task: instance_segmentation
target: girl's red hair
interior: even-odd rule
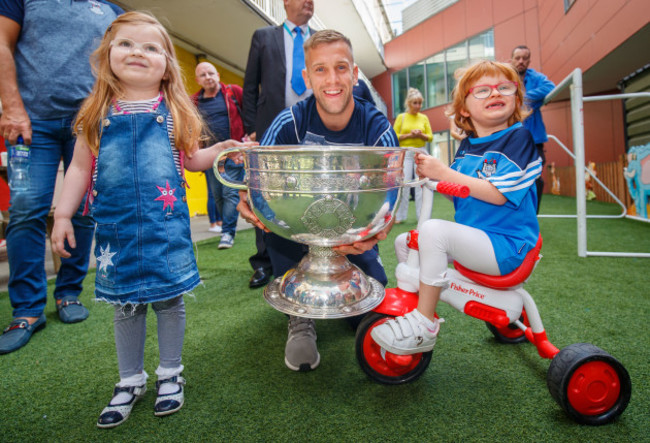
[[[452,101],[446,111],[446,115],[453,118],[454,125],[466,134],[475,133],[476,131],[471,119],[462,115],[460,112],[469,113],[465,105],[465,101],[470,89],[477,83],[479,79],[485,76],[504,76],[507,80],[515,82],[519,85],[515,94],[515,110],[507,122],[509,126],[517,122],[523,121],[531,112],[524,105],[524,97],[525,93],[524,88],[518,74],[511,65],[504,63],[493,61],[480,61],[468,67],[457,71],[455,76],[458,78],[458,82],[452,93]]]

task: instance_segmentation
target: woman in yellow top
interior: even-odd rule
[[[398,115],[395,121],[394,128],[399,140],[400,147],[423,148],[427,142],[431,141],[433,136],[429,120],[427,116],[419,112],[423,103],[423,97],[420,91],[414,88],[409,88],[405,102],[406,112]],[[410,151],[406,153],[404,164],[404,177],[405,181],[411,181],[415,176],[414,151]],[[408,215],[409,195],[404,195],[396,213],[396,223],[401,223],[405,221]],[[421,205],[421,187],[417,186],[415,190],[416,213],[419,220]]]

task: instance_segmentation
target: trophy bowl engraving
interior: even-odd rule
[[[314,318],[335,318],[359,315],[372,309],[383,300],[383,286],[366,275],[346,258],[334,252],[331,247],[349,244],[369,238],[383,230],[392,222],[403,187],[403,161],[406,150],[401,148],[300,145],[245,148],[223,151],[215,161],[215,175],[225,185],[248,190],[248,203],[255,214],[270,231],[289,240],[309,245],[310,251],[295,268],[276,278],[265,290],[265,298],[274,308],[291,315]],[[246,175],[243,184],[234,184],[221,177],[216,167],[218,160],[234,150],[243,154]]]

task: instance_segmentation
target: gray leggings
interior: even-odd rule
[[[115,306],[114,327],[115,339],[120,377],[123,379],[144,373],[144,350],[146,334],[146,317],[148,304],[135,305]],[[182,295],[173,299],[151,303],[157,318],[157,326],[160,361],[160,368],[178,368],[181,364],[181,356],[183,344],[185,327],[185,307]]]

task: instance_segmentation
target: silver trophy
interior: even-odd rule
[[[276,279],[265,288],[264,297],[276,310],[295,316],[324,319],[348,317],[362,314],[371,310],[381,302],[384,296],[384,288],[379,282],[368,276],[344,256],[333,251],[332,247],[349,244],[374,236],[389,225],[399,202],[402,187],[407,184],[403,183],[403,161],[406,150],[401,148],[301,145],[226,149],[215,160],[214,172],[219,181],[226,186],[248,191],[248,203],[261,222],[274,233],[287,239],[309,245],[309,252],[296,267]],[[243,154],[246,176],[243,183],[233,183],[219,173],[217,165],[226,156],[234,152]]]

